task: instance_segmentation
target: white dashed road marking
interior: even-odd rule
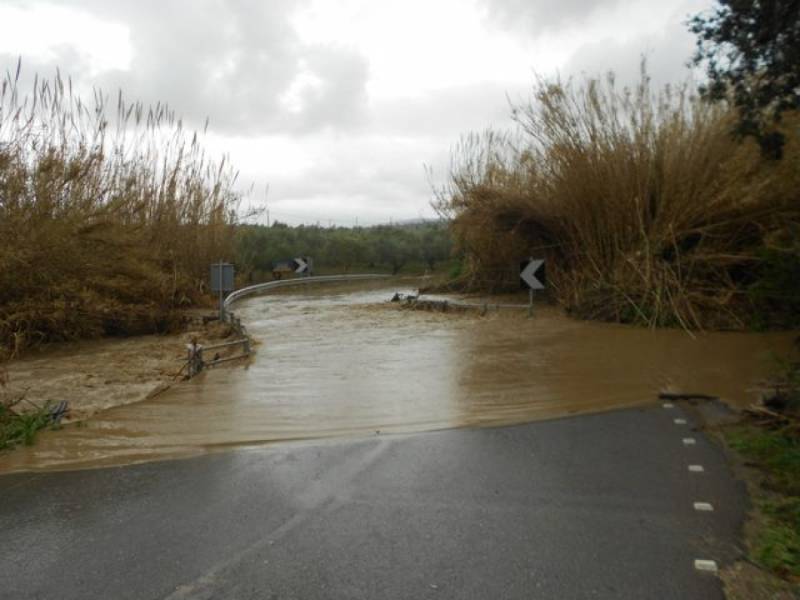
[[[702,465],[689,465],[688,469],[689,469],[690,472],[704,472],[704,469]]]
[[[706,560],[698,559],[694,561],[694,566],[696,570],[708,572],[717,573],[718,571],[717,563],[712,560]]]
[[[684,419],[680,418],[677,418],[673,420],[676,425],[684,425],[688,422]]]
[[[707,512],[711,512],[715,509],[713,507],[710,503],[704,502],[696,502],[693,504],[695,511]]]
[[[687,446],[696,444],[696,442],[695,438],[683,438],[683,444]]]
[[[674,408],[674,404],[670,403],[664,403],[663,406],[663,408],[667,409],[671,409]]]

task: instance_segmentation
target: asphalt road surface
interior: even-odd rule
[[[659,406],[496,429],[455,430],[402,436],[283,445],[218,453],[191,459],[94,470],[0,476],[0,598],[5,599],[363,599],[564,599],[605,598],[706,600],[724,597],[717,576],[695,569],[695,559],[715,560],[721,567],[741,555],[736,536],[746,508],[744,486],[733,480],[721,451],[692,427],[692,420],[678,407]],[[695,501],[712,504],[713,512],[695,510]],[[689,471],[690,464],[704,467],[702,472]]]

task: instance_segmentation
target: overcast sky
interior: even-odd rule
[[[711,0],[201,0],[67,0],[60,2],[0,0],[0,68],[13,70],[22,55],[24,72],[51,75],[57,66],[84,87],[99,86],[111,93],[120,87],[129,99],[166,102],[198,129],[209,116],[209,144],[214,153],[228,152],[241,174],[243,188],[255,183],[254,203],[267,203],[272,217],[288,223],[364,224],[431,216],[431,192],[423,165],[432,166],[436,177],[445,177],[451,148],[463,132],[510,124],[507,97],[524,98],[536,73],[545,76],[597,75],[613,69],[622,81],[634,80],[642,54],[647,57],[652,78],[658,83],[684,81],[694,41],[684,24],[688,16],[710,8]]]

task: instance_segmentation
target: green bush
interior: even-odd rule
[[[36,433],[47,425],[49,421],[48,413],[46,409],[37,410],[36,412],[16,414],[0,403],[0,451],[21,444],[32,445],[35,439]]]

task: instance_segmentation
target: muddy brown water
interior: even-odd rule
[[[318,286],[240,301],[235,310],[260,343],[249,367],[211,370],[152,399],[104,411],[84,423],[41,433],[35,445],[0,455],[0,471],[83,468],[188,456],[227,447],[344,436],[365,436],[469,426],[503,425],[654,403],[661,389],[718,395],[736,406],[754,401],[754,382],[773,368],[773,354],[789,352],[793,334],[711,333],[691,337],[678,329],[653,331],[625,326],[574,321],[544,306],[529,320],[524,311],[454,314],[401,310],[387,301],[395,291],[407,291],[396,285]]]

